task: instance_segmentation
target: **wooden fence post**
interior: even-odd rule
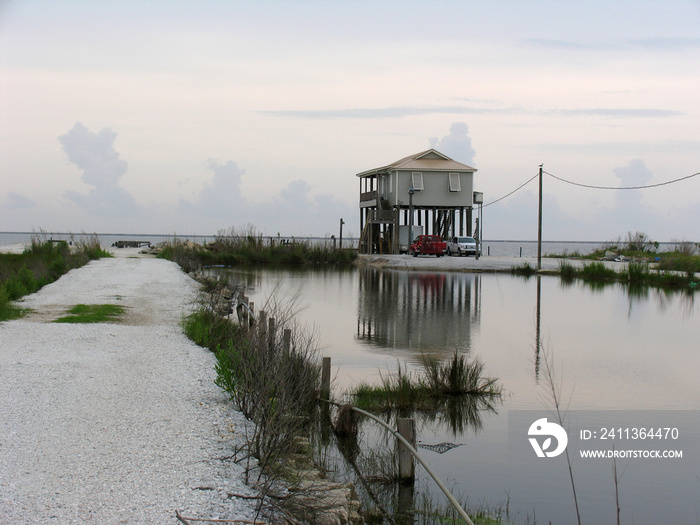
[[[283,346],[284,352],[288,354],[290,352],[291,346],[291,329],[287,328],[283,330]]]
[[[414,459],[412,454],[406,446],[399,440],[398,447],[399,473],[400,480],[414,479],[415,473]],[[398,432],[403,437],[415,448],[416,443],[415,430],[415,421],[411,418],[398,418]]]
[[[272,316],[268,321],[268,345],[271,350],[273,349],[276,342],[276,319]]]
[[[323,357],[322,359],[321,390],[320,394],[322,399],[326,400],[330,400],[330,389],[331,367],[331,357]]]

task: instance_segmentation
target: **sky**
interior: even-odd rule
[[[573,185],[553,177],[581,184],[616,188],[658,184],[700,173],[700,0],[562,2],[558,1],[392,0],[238,0],[119,0],[0,0],[0,231],[35,231],[201,235],[253,229],[265,235],[338,236],[340,218],[345,219],[344,236],[359,236],[359,184],[356,174],[431,148],[477,168],[474,190],[484,192],[483,229],[484,239],[536,240],[538,191],[536,179],[505,199],[500,199],[536,175],[543,163],[543,239],[614,241],[638,230],[659,241],[700,241],[700,176],[643,190],[603,190]]]

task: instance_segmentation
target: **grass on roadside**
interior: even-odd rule
[[[35,292],[44,286],[53,282],[72,269],[80,267],[92,260],[112,256],[102,249],[97,235],[91,236],[74,244],[71,248],[66,241],[55,242],[46,239],[46,235],[38,235],[33,238],[31,244],[20,254],[0,254],[0,321],[22,317],[27,310],[12,303],[22,297]]]
[[[80,304],[73,307],[67,312],[69,314],[54,321],[58,323],[103,323],[116,322],[125,311],[125,307],[120,305],[106,304],[92,304],[90,305]]]

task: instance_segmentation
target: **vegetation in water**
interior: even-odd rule
[[[514,266],[511,270],[511,274],[516,275],[525,276],[529,276],[534,275],[537,271],[537,269],[526,262],[518,266]]]
[[[0,320],[7,320],[23,316],[26,310],[13,303],[24,296],[35,292],[44,286],[53,282],[72,269],[85,265],[91,260],[112,256],[102,249],[98,237],[95,235],[71,245],[65,241],[54,242],[46,238],[45,234],[35,235],[29,246],[20,254],[0,254]]]
[[[592,283],[598,283],[617,282],[637,287],[641,285],[665,287],[685,287],[692,290],[697,288],[700,281],[696,278],[694,272],[685,273],[676,271],[663,270],[659,267],[653,268],[649,263],[629,261],[625,267],[617,269],[607,266],[601,261],[586,263],[582,266],[576,266],[566,261],[561,261],[559,269],[560,277],[568,283],[577,277]]]
[[[484,376],[484,365],[477,359],[469,360],[466,356],[456,353],[446,362],[425,359],[422,369],[412,374],[399,365],[396,373],[381,376],[380,385],[359,384],[350,394],[358,408],[373,412],[402,414],[404,418],[410,413],[420,413],[426,419],[444,423],[456,434],[462,432],[466,427],[481,428],[481,412],[495,412],[496,405],[500,402],[503,390],[497,379]]]
[[[700,284],[700,280],[695,275],[700,272],[700,244],[684,241],[675,241],[673,251],[659,252],[659,243],[651,240],[646,234],[639,232],[633,233],[629,232],[625,240],[618,239],[587,255],[579,255],[566,254],[549,256],[567,259],[577,258],[586,261],[583,265],[573,264],[567,260],[560,261],[559,273],[564,281],[569,282],[576,278],[580,278],[592,283],[620,282],[635,286],[648,285],[652,286],[697,289]],[[514,275],[532,275],[536,271],[526,263],[511,270]],[[616,268],[604,262],[611,261],[625,262],[624,267]]]

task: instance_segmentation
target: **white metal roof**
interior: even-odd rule
[[[465,171],[473,172],[478,171],[474,168],[456,161],[433,149],[431,149],[403,158],[388,165],[358,173],[357,177],[365,177],[375,175],[379,173],[397,170],[432,171],[450,171],[454,172]]]

